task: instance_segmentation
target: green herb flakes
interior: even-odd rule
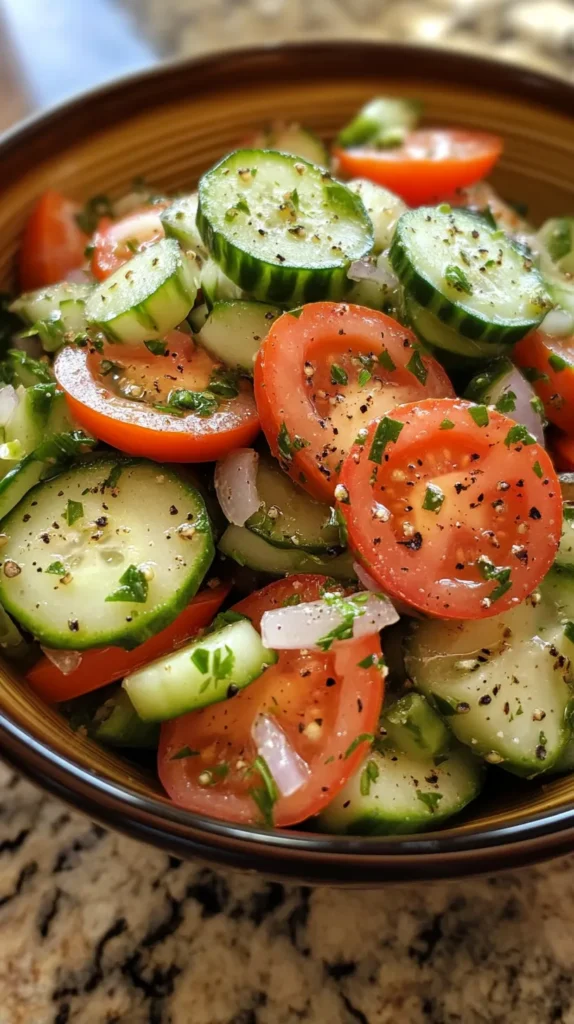
[[[435,512],[439,511],[445,499],[444,493],[440,487],[433,483],[428,483],[426,489],[422,507],[425,510]]]
[[[121,576],[119,580],[120,585],[117,590],[113,592],[105,598],[105,602],[119,602],[144,603],[147,601],[149,588],[148,581],[142,569],[134,565],[130,565]]]
[[[454,428],[455,426],[454,422],[447,418],[444,418],[441,422],[439,429],[442,430],[449,430]]]
[[[361,773],[360,780],[360,791],[362,796],[368,796],[370,793],[371,784],[377,781],[379,774],[379,768],[375,760],[369,759],[366,764]]]
[[[407,363],[405,368],[414,375],[419,382],[423,385],[425,384],[428,376],[428,372],[422,361],[420,354],[416,349]]]
[[[375,738],[373,734],[369,733],[362,733],[354,739],[345,752],[344,759],[348,759],[357,749],[362,743],[367,743],[371,746]]]
[[[67,503],[65,514],[65,518],[67,523],[70,527],[78,520],[84,517],[84,509],[82,503],[69,499]]]
[[[437,811],[439,803],[443,798],[442,794],[435,792],[423,792],[417,789],[416,791],[417,799],[423,803],[433,814]]]
[[[396,442],[403,428],[403,424],[385,415],[378,424],[373,439],[369,453],[369,460],[378,464],[381,464],[384,452],[386,447],[389,442]]]
[[[513,444],[521,444],[527,446],[536,443],[536,439],[532,436],[524,425],[516,424],[508,432],[504,441],[505,445],[508,447]]]
[[[487,407],[484,405],[477,405],[469,408],[469,413],[476,424],[480,427],[488,426],[489,422],[489,416]]]
[[[458,266],[451,264],[446,267],[444,274],[445,281],[459,292],[463,292],[470,295],[473,291],[472,286],[465,272]]]

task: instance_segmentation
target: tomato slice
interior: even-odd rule
[[[548,455],[521,426],[497,412],[459,400],[444,399],[403,406],[372,428],[364,446],[356,447],[343,466],[340,482],[346,493],[339,505],[346,522],[352,549],[385,592],[425,612],[446,618],[473,619],[498,614],[529,596],[552,565],[561,536],[562,510],[559,480]]]
[[[413,333],[382,312],[343,303],[318,302],[304,306],[299,317],[286,313],[274,322],[258,353],[254,374],[255,396],[263,430],[272,451],[293,479],[319,500],[332,501],[340,467],[359,431],[396,405],[429,397],[455,396],[447,374],[437,361],[420,351]]]
[[[568,433],[574,433],[574,335],[567,337],[557,337],[546,334],[539,329],[530,333],[513,348],[513,358],[531,382],[543,403],[547,419]]]
[[[100,352],[71,346],[63,348],[56,358],[54,369],[58,383],[64,391],[72,416],[87,432],[124,452],[165,462],[200,462],[216,460],[233,448],[251,445],[259,431],[259,423],[251,383],[243,378],[237,381],[239,393],[236,397],[221,400],[216,410],[209,415],[190,412],[180,416],[165,409],[169,392],[175,389],[206,391],[212,372],[220,366],[187,335],[174,330],[165,339],[167,350],[165,355],[153,355],[143,346],[108,345]]]
[[[334,156],[341,170],[349,176],[367,178],[388,188],[413,206],[435,202],[463,187],[471,185],[487,175],[501,155],[503,145],[501,137],[486,133],[446,129],[419,129],[409,133],[404,143],[394,148],[363,147],[347,149],[335,147]]]
[[[21,289],[25,291],[36,289],[62,281],[70,271],[80,268],[85,263],[85,249],[88,239],[77,223],[75,216],[80,207],[58,192],[49,189],[40,198],[34,207],[26,224],[19,255],[19,272]]]
[[[197,595],[170,625],[131,651],[113,647],[89,650],[82,653],[81,666],[65,676],[45,655],[28,671],[26,678],[35,692],[49,703],[58,703],[86,694],[124,676],[154,659],[169,653],[187,641],[201,628],[209,624],[217,613],[230,588],[229,584],[223,584],[212,589],[206,589]]]
[[[551,435],[548,439],[550,449],[553,455],[553,459],[556,470],[561,473],[574,473],[574,438],[558,431],[553,431]]]
[[[379,664],[362,667],[364,659],[381,659],[379,635],[335,643],[328,653],[292,651],[280,653],[278,662],[232,699],[163,724],[158,757],[159,776],[169,795],[177,804],[193,811],[234,822],[257,824],[262,816],[252,790],[261,791],[262,777],[253,765],[258,753],[250,731],[259,714],[270,715],[283,731],[292,748],[308,767],[307,781],[289,796],[280,796],[273,808],[273,823],[279,827],[297,823],[318,812],[337,794],[364,757],[368,740],[359,738],[376,731],[383,695],[383,676]],[[263,611],[281,606],[298,595],[303,601],[318,600],[326,583],[325,576],[303,575],[280,580],[243,600],[235,607],[258,625]],[[186,749],[199,753],[186,756]]]
[[[158,203],[141,207],[120,220],[115,221],[108,217],[102,218],[92,240],[93,250],[91,265],[92,274],[99,280],[104,280],[133,257],[136,252],[165,236],[160,214],[167,204]]]

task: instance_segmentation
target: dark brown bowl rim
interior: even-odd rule
[[[5,759],[44,788],[103,823],[177,854],[298,880],[351,885],[373,885],[381,882],[449,877],[526,863],[570,850],[574,842],[574,802],[557,810],[523,816],[515,823],[488,829],[466,827],[463,833],[451,835],[449,830],[412,836],[370,837],[333,837],[291,830],[268,831],[209,819],[135,793],[124,786],[102,778],[52,750],[0,710],[0,748]],[[374,68],[382,67],[386,78],[461,84],[531,102],[571,116],[574,106],[574,86],[558,78],[490,59],[432,47],[381,42],[333,41],[283,44],[230,51],[170,62],[128,75],[74,97],[17,125],[0,139],[0,159],[3,169],[0,196],[22,172],[21,154],[26,151],[25,166],[33,166],[53,155],[57,134],[80,141],[143,109],[160,106],[179,100],[188,86],[204,93],[264,81],[272,74],[283,81],[300,79],[303,66],[305,80],[335,76],[353,79],[377,77]],[[416,75],[405,74],[405,68],[416,68]]]

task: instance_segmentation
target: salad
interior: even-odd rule
[[[203,175],[195,192],[174,196],[157,195],[143,180],[117,202],[98,195],[83,208],[53,190],[40,197],[25,227],[19,261],[21,296],[3,300],[0,373],[0,644],[33,690],[94,739],[154,766],[168,797],[184,809],[232,822],[353,834],[410,833],[439,826],[479,796],[488,773],[507,772],[529,779],[574,770],[574,308],[574,218],[559,216],[536,229],[484,181],[502,152],[502,140],[486,133],[419,126],[421,105],[405,98],[376,97],[342,129],[331,150],[302,126],[278,124],[248,139]]]

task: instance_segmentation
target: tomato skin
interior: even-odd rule
[[[471,416],[472,402],[444,399],[397,407],[391,416],[399,428],[397,440],[386,443],[381,462],[370,460],[374,424],[363,448],[357,446],[344,463],[340,479],[349,499],[338,504],[347,526],[349,542],[356,556],[386,593],[423,611],[443,618],[476,619],[497,614],[527,598],[551,567],[560,540],[562,521],[560,484],[547,452],[538,445],[509,440],[509,431],[519,429],[513,421],[489,408],[489,424],[480,427]],[[485,578],[485,558],[496,568],[509,570],[508,587],[491,600],[499,581],[493,576]],[[428,482],[439,486],[444,497],[439,508],[424,509]],[[445,421],[453,427],[440,427]]]
[[[335,147],[333,155],[341,170],[350,177],[364,177],[386,187],[401,197],[410,205],[415,206],[435,202],[461,188],[474,184],[489,173],[502,152],[502,140],[497,136],[486,133],[444,129],[419,129],[409,133],[403,145],[395,148],[381,149],[362,147],[347,149]]]
[[[535,371],[539,378],[533,380],[533,387],[543,403],[547,419],[567,433],[574,433],[574,335],[566,338],[551,336],[540,330],[534,330],[527,335],[514,347],[512,357],[521,368]],[[560,360],[566,363],[560,369]]]
[[[89,355],[85,349],[69,346],[60,350],[54,364],[56,379],[66,395],[66,400],[72,416],[89,434],[128,454],[147,457],[162,462],[198,462],[215,461],[234,448],[251,445],[259,432],[259,421],[250,383],[240,381],[240,394],[235,398],[223,401],[216,412],[206,418],[192,412],[180,417],[155,410],[149,405],[116,396],[101,382],[96,380],[90,368]],[[154,358],[141,347],[142,359],[147,367]],[[130,351],[129,359],[138,359]]]
[[[554,458],[554,464],[557,472],[564,473],[574,473],[574,438],[565,434],[556,431],[553,435],[550,441],[550,445]]]
[[[288,797],[280,796],[274,807],[274,824],[281,827],[297,823],[316,813],[336,795],[353,772],[357,770],[368,747],[365,740],[346,756],[349,747],[361,734],[375,734],[383,696],[383,678],[379,667],[360,668],[358,662],[373,655],[380,656],[379,635],[335,644],[329,653],[280,652],[278,663],[233,698],[162,725],[158,761],[160,779],[174,802],[194,812],[245,824],[257,824],[261,817],[247,786],[234,772],[238,755],[246,765],[253,763],[257,752],[251,736],[251,725],[261,711],[273,712],[292,745],[310,766],[308,781]],[[241,601],[235,608],[258,624],[264,610],[282,606],[286,599],[297,593],[304,601],[318,600],[326,580],[323,576],[301,575],[278,581]],[[232,769],[222,782],[202,787],[197,781],[198,776],[212,765],[213,749],[218,743],[223,747]],[[320,741],[308,739],[302,729],[306,714],[319,714],[325,734]],[[173,758],[185,746],[201,751],[198,757]]]
[[[70,271],[81,268],[85,261],[85,250],[88,239],[76,222],[75,215],[80,207],[55,190],[48,190],[39,198],[30,215],[25,227],[19,255],[19,268],[20,286],[24,292],[61,282]]]
[[[227,583],[211,589],[207,588],[198,594],[170,625],[131,651],[112,647],[83,651],[81,665],[66,676],[44,655],[28,672],[26,678],[35,693],[49,703],[59,703],[85,694],[120,679],[128,673],[177,648],[189,639],[201,628],[211,623],[231,588]]]
[[[164,237],[164,231],[159,212],[168,204],[158,203],[151,205],[143,206],[119,220],[115,221],[108,217],[101,218],[92,240],[94,248],[91,261],[91,272],[97,280],[103,281],[133,257],[135,253],[126,243],[131,241],[141,244],[149,244]]]
[[[351,446],[359,430],[397,404],[435,396],[455,396],[445,369],[430,356],[419,351],[414,334],[383,313],[352,304],[327,302],[306,304],[298,318],[287,312],[274,322],[257,355],[254,371],[255,397],[262,427],[272,452],[280,461],[292,479],[319,500],[332,501],[338,476],[337,466]],[[349,383],[343,387],[333,387],[328,371],[334,362],[356,357],[372,359],[373,399],[355,409],[349,422],[345,415],[351,400],[361,394],[354,385],[362,369],[349,370]],[[284,428],[291,439],[299,437],[306,443],[287,460],[279,436]],[[420,356],[424,382],[406,367],[415,354]],[[322,394],[339,395],[343,398],[338,407],[343,411],[342,418],[328,398],[317,397]],[[392,369],[378,361],[390,357]],[[308,367],[315,367],[313,377],[307,376]]]

